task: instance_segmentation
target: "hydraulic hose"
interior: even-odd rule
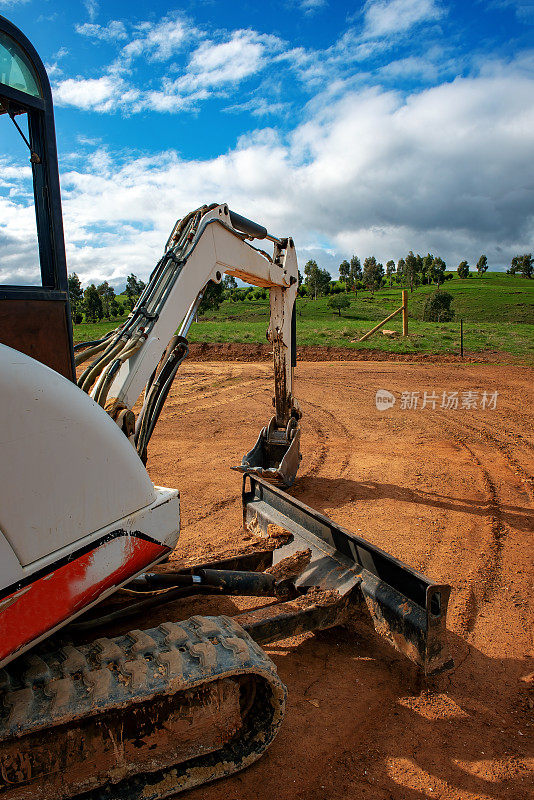
[[[106,346],[106,342],[102,341],[82,352],[75,355],[75,365],[78,366],[86,361],[93,356],[104,350]]]
[[[102,372],[94,391],[94,400],[104,407],[107,398],[107,394],[111,385],[112,381],[109,374],[113,371],[113,378],[124,362],[134,355],[140,348],[143,342],[142,336],[138,336],[135,340],[130,340],[127,347],[124,347],[114,359],[110,366],[106,367]]]
[[[82,390],[89,394],[93,385],[106,365],[111,362],[124,347],[124,340],[121,338],[99,359],[87,370],[81,376],[78,384]]]

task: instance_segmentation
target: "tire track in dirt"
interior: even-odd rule
[[[333,431],[337,430],[343,442],[349,442],[353,439],[347,427],[331,412],[322,406],[315,404],[308,400],[299,400],[300,404],[308,407],[323,414],[331,421],[330,430]],[[336,475],[340,477],[346,474],[349,466],[352,453],[352,447],[343,446],[341,466]],[[323,441],[326,445],[332,438],[318,427],[317,430],[321,430]],[[320,467],[324,464],[329,452],[325,452],[321,462]],[[306,474],[316,474],[317,470],[313,473],[310,472]],[[312,414],[311,418],[314,418]]]
[[[312,426],[314,429],[314,439],[318,446],[317,447],[309,464],[308,469],[302,473],[302,477],[314,477],[319,474],[320,471],[326,460],[328,452],[328,438],[321,427],[314,422]]]
[[[511,437],[517,445],[530,452],[534,452],[534,441],[530,441],[525,435],[525,431],[531,430],[532,424],[531,416],[525,415],[518,412],[515,406],[505,408],[506,420],[506,426],[502,425],[499,432],[502,435]],[[513,422],[514,427],[510,428]]]
[[[482,606],[491,601],[501,573],[503,548],[508,529],[503,520],[502,505],[499,498],[497,487],[488,470],[467,441],[459,423],[444,419],[444,415],[440,415],[443,420],[443,425],[449,432],[452,439],[467,452],[469,458],[481,474],[482,481],[487,497],[490,534],[489,542],[484,543],[484,549],[479,549],[474,567],[467,576],[467,586],[457,590],[454,610],[460,635],[465,636],[474,630]]]
[[[224,400],[218,400],[211,403],[205,403],[201,405],[195,404],[194,413],[208,411],[230,405],[233,403],[241,402],[246,399],[254,399],[261,394],[265,394],[265,390],[259,388],[255,390],[243,393],[239,393],[234,396],[228,397]],[[192,411],[183,404],[183,410],[173,411],[169,411],[167,415],[168,419],[173,421],[189,417]],[[270,413],[270,405],[266,402],[266,407]],[[268,421],[267,415],[265,420]]]
[[[208,391],[192,393],[190,398],[187,397],[175,398],[167,405],[167,417],[173,419],[191,413],[190,408],[191,404],[195,406],[194,411],[202,411],[223,405],[227,405],[238,400],[243,397],[249,397],[259,393],[267,391],[265,386],[259,387],[257,385],[260,378],[257,378],[245,380],[226,388],[218,388]],[[243,394],[243,388],[254,386],[258,387],[253,391]],[[211,398],[217,398],[213,403],[202,403],[203,400],[208,400]],[[226,395],[222,400],[221,395]]]
[[[460,421],[455,420],[454,424],[462,428],[471,436],[476,436],[485,441],[488,445],[501,453],[508,465],[509,469],[519,477],[525,486],[527,493],[532,501],[534,501],[534,477],[527,472],[517,459],[510,451],[510,442],[504,442],[496,437],[484,426],[478,428],[464,420]],[[509,430],[505,429],[500,432],[503,437],[513,435]]]

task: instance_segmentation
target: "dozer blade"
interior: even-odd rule
[[[23,656],[0,673],[0,800],[140,800],[159,800],[244,768],[259,758],[274,738],[284,715],[285,689],[272,662],[236,622],[226,617],[194,617],[179,624],[169,622],[145,631],[133,630],[129,634],[76,647],[69,645],[55,651]]]
[[[255,445],[243,458],[241,465],[232,467],[234,470],[255,475],[276,485],[288,487],[293,486],[302,456],[300,452],[300,429],[295,419],[292,417],[286,429],[277,429],[274,416],[267,426],[262,429]]]
[[[436,583],[359,536],[351,533],[328,518],[254,475],[250,474],[243,478],[243,520],[246,528],[269,537],[270,525],[291,534],[290,541],[273,551],[273,565],[299,553],[310,552],[309,561],[295,582],[296,587],[312,598],[322,592],[329,598],[326,604],[315,604],[312,609],[306,609],[251,626],[239,619],[255,640],[263,644],[293,632],[331,626],[353,619],[364,619],[397,650],[414,662],[429,676],[453,666],[445,646],[446,616],[450,586]]]

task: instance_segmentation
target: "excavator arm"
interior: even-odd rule
[[[289,486],[294,482],[300,459],[299,408],[293,397],[293,371],[295,360],[294,306],[298,287],[297,256],[292,238],[279,239],[269,234],[265,228],[229,210],[226,204],[201,207],[177,222],[170,236],[163,254],[137,303],[126,321],[102,340],[81,345],[75,359],[78,365],[90,360],[77,383],[109,412],[136,446],[141,457],[145,462],[148,442],[180,364],[188,353],[187,334],[197,312],[209,282],[220,283],[225,273],[253,285],[268,288],[270,292],[270,320],[267,336],[273,347],[274,378],[274,415],[261,432],[256,444],[236,469],[251,472],[279,484]],[[268,239],[274,247],[271,254],[250,244],[254,239]],[[132,409],[144,390],[144,403],[136,421]]]

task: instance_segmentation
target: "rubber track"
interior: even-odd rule
[[[54,652],[25,655],[0,672],[0,765],[3,771],[2,747],[28,735],[41,731],[49,738],[57,725],[75,728],[77,721],[159,697],[189,690],[222,678],[251,674],[258,678],[255,704],[247,716],[248,726],[221,750],[162,770],[126,778],[117,784],[76,794],[54,795],[54,800],[70,797],[85,800],[157,800],[240,770],[259,758],[274,738],[283,719],[286,691],[277,675],[275,666],[263,651],[234,620],[228,617],[197,617],[178,623],[169,622],[145,631],[134,630],[125,635],[109,639],[101,639],[76,647],[67,645]],[[16,797],[18,791],[0,789],[0,800]],[[48,797],[37,792],[29,797]]]

